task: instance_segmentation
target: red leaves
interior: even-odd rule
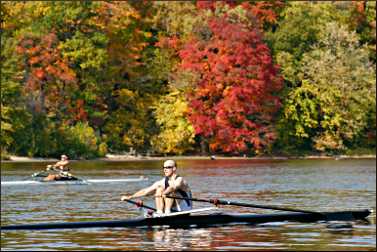
[[[223,19],[218,18],[210,21],[209,26],[213,35],[210,41],[200,41],[193,39],[178,52],[182,60],[181,69],[195,72],[201,77],[194,91],[188,96],[190,104],[189,117],[194,126],[196,133],[209,139],[211,149],[234,153],[246,152],[251,147],[258,150],[271,143],[274,138],[273,130],[265,125],[271,125],[271,120],[280,103],[278,98],[272,94],[282,88],[282,79],[277,74],[277,66],[273,65],[269,49],[262,41],[256,30],[250,30],[240,24],[230,23]]]

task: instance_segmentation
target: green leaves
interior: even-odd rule
[[[303,55],[301,71],[304,77],[302,85],[291,91],[286,102],[284,116],[289,122],[294,124],[296,137],[312,137],[313,146],[316,150],[325,151],[338,151],[352,146],[352,144],[368,124],[367,117],[369,109],[375,105],[375,68],[369,60],[369,56],[364,46],[359,46],[358,39],[355,33],[350,33],[344,26],[340,26],[336,23],[328,23],[319,35],[319,39],[310,52]]]
[[[108,56],[106,50],[107,40],[106,36],[100,33],[96,33],[92,34],[92,37],[88,38],[88,36],[78,31],[77,31],[72,38],[65,41],[66,42],[61,43],[59,47],[62,51],[63,56],[68,58],[70,62],[77,65],[83,70],[87,70],[91,69],[96,70],[101,70],[106,64],[108,60]]]

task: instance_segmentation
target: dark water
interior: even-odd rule
[[[374,212],[368,223],[362,222],[352,222],[352,228],[330,228],[327,223],[301,223],[287,222],[273,223],[254,226],[242,225],[190,229],[146,228],[119,228],[64,230],[1,232],[1,250],[167,250],[334,250],[376,250],[376,218]],[[350,160],[287,160],[283,161],[237,160],[178,160],[179,174],[186,178],[191,185],[195,198],[215,198],[318,211],[329,211],[371,208],[376,209],[376,159]],[[133,206],[120,201],[120,195],[124,193],[129,194],[150,184],[161,177],[161,161],[103,162],[82,162],[72,162],[72,168],[77,176],[94,179],[147,176],[149,181],[134,183],[120,183],[89,185],[51,185],[1,186],[1,225],[63,221],[80,221],[122,219],[137,217],[140,211]],[[32,163],[1,163],[1,181],[20,180],[45,167],[46,163],[34,162]],[[227,212],[271,213],[271,210],[241,208],[228,206],[221,209]],[[151,198],[144,198],[144,204],[153,204]],[[207,203],[197,203],[195,207],[208,207]]]

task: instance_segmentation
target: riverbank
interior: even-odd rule
[[[293,156],[260,156],[256,157],[238,156],[222,156],[218,155],[206,156],[194,156],[196,155],[188,156],[153,156],[131,155],[122,155],[108,154],[102,158],[95,159],[93,160],[110,161],[126,161],[149,160],[157,160],[174,159],[181,160],[179,159],[201,160],[209,160],[237,159],[260,160],[277,160],[300,159],[331,159],[335,160],[346,159],[376,159],[376,155],[336,155],[332,156],[320,155]],[[58,159],[50,158],[35,158],[25,157],[10,155],[7,160],[1,160],[1,162],[54,162]]]

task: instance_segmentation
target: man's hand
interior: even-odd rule
[[[170,186],[167,188],[165,189],[167,190],[164,190],[161,196],[164,196],[168,195],[174,191],[174,188]]]
[[[132,196],[122,196],[121,199],[121,201],[124,201],[132,199]]]

